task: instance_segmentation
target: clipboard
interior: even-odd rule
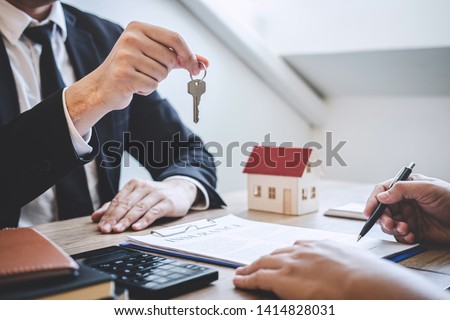
[[[367,237],[356,243],[354,234],[348,234],[262,222],[245,219],[232,215],[228,215],[215,219],[205,219],[183,224],[173,227],[156,229],[151,231],[146,235],[136,236],[128,235],[127,243],[121,245],[151,252],[236,268],[250,263],[264,255],[280,248],[292,246],[296,240],[332,240],[339,243],[356,246],[363,250],[368,250],[380,258],[384,258],[396,262],[401,261],[424,250],[416,245],[411,245]]]
[[[213,227],[217,226],[217,222],[213,219],[203,219],[189,223],[150,231],[150,235],[159,237],[164,238],[185,234],[191,231],[196,231]],[[133,249],[143,250],[148,252],[166,255],[181,258],[202,262],[214,264],[227,267],[236,268],[243,265],[242,264],[230,263],[222,261],[204,257],[200,257],[193,255],[166,250],[137,245],[128,242],[120,244],[120,246]]]
[[[164,228],[156,230],[151,230],[150,234],[162,237],[169,237],[177,235],[183,234],[191,230],[199,230],[207,228],[216,226],[217,224],[215,220],[211,219],[203,219],[205,220],[201,220],[190,223],[172,227]]]
[[[414,247],[412,248],[403,252],[386,257],[384,259],[397,263],[407,259],[418,254],[426,251],[426,249],[424,246],[418,245],[420,246]]]
[[[192,255],[177,253],[169,251],[157,249],[136,245],[129,243],[123,243],[118,245],[120,246],[133,249],[141,250],[153,253],[165,255],[180,258],[201,262],[208,263],[221,266],[233,268],[237,268],[243,265],[242,264],[238,264],[225,262],[212,259],[204,258]]]

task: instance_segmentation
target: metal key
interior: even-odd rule
[[[204,65],[204,75],[202,79],[193,79],[192,75],[190,75],[191,79],[191,80],[188,84],[188,93],[192,95],[193,97],[193,119],[194,123],[198,123],[199,119],[199,105],[201,97],[201,95],[205,93],[206,89],[206,85],[205,81],[203,81],[206,76],[206,67],[203,63],[199,62]]]
[[[206,83],[202,80],[197,79],[190,81],[188,84],[188,93],[192,95],[193,97],[193,120],[196,124],[199,120],[199,105],[201,97],[202,94],[205,93],[206,89]]]

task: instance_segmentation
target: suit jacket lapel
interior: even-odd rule
[[[15,85],[15,81],[13,73],[10,64],[10,62],[3,39],[0,34],[0,124],[5,124],[12,120],[15,117],[20,114],[20,109],[17,90]]]
[[[66,48],[77,78],[79,80],[95,69],[96,67],[100,65],[101,61],[100,57],[93,40],[91,34],[76,27],[76,17],[75,17],[67,11],[65,11],[67,30],[68,34],[66,42]]]

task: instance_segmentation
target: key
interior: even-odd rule
[[[202,78],[200,79],[193,79],[192,75],[190,75],[191,80],[188,84],[188,93],[192,95],[193,97],[193,119],[194,123],[198,123],[199,119],[199,105],[201,97],[201,95],[205,93],[206,89],[206,84],[204,80],[206,76],[207,73],[205,64],[202,63],[202,62],[198,62],[203,66],[204,70],[204,74]]]
[[[190,81],[188,84],[188,93],[192,95],[193,97],[193,121],[198,124],[199,118],[199,106],[201,95],[205,93],[206,89],[206,85],[205,81],[198,79],[197,79]]]
[[[188,85],[188,92],[192,95],[193,95],[194,102],[193,107],[193,120],[196,124],[199,120],[199,105],[201,97],[202,94],[205,93],[206,89],[206,83],[202,80],[197,80],[192,80]]]

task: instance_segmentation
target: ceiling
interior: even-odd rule
[[[450,95],[450,47],[436,48],[397,50],[388,50],[364,52],[313,54],[299,54],[284,56],[285,61],[317,92],[322,96],[355,95]]]

